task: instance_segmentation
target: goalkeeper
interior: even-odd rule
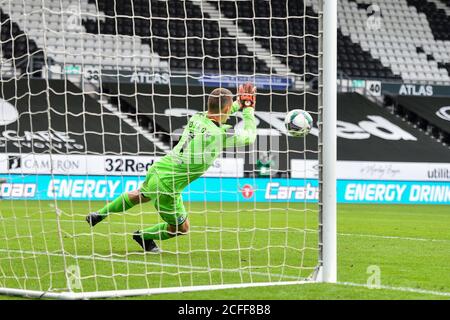
[[[207,104],[207,112],[200,112],[191,117],[178,143],[171,152],[152,165],[147,172],[146,178],[140,189],[122,194],[97,212],[90,213],[85,219],[92,227],[104,219],[111,213],[125,211],[140,203],[151,201],[164,222],[152,226],[134,233],[133,238],[145,251],[154,252],[160,252],[154,240],[166,240],[176,236],[186,234],[189,230],[189,222],[188,215],[183,204],[181,193],[186,186],[201,176],[213,163],[221,153],[224,148],[252,144],[256,138],[256,124],[254,114],[256,99],[256,89],[250,82],[239,87],[237,100],[233,102],[233,95],[228,89],[220,88],[214,89],[209,96]],[[226,123],[230,116],[239,110],[243,111],[244,129],[239,134],[231,135],[226,131],[232,127]]]

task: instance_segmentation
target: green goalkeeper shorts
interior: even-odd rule
[[[171,188],[167,187],[150,169],[140,189],[142,195],[150,200],[163,220],[169,224],[176,226],[184,223],[188,216],[183,203],[182,197],[180,193],[175,193]]]

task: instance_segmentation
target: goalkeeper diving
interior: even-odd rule
[[[185,187],[205,173],[226,147],[240,147],[252,144],[256,138],[256,123],[254,113],[256,101],[256,88],[252,83],[247,83],[238,87],[237,99],[233,103],[233,95],[229,89],[217,88],[210,93],[207,103],[207,111],[197,113],[190,118],[179,141],[172,151],[153,164],[148,170],[145,180],[139,189],[129,192],[125,192],[98,211],[87,214],[86,221],[93,227],[112,213],[123,212],[141,203],[151,202],[164,222],[134,232],[133,239],[147,252],[160,252],[154,240],[166,240],[189,232],[189,223],[188,214],[184,207],[181,193]],[[241,110],[244,123],[243,130],[235,134],[230,134],[231,125],[226,124],[229,116]]]

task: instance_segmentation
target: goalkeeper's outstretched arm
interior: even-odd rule
[[[242,115],[244,123],[243,130],[231,136],[227,136],[225,143],[225,147],[231,147],[235,146],[237,147],[246,146],[254,143],[256,139],[256,134],[257,130],[256,125],[256,120],[254,114],[255,110],[256,98],[256,87],[249,83],[244,84],[246,85],[241,85],[238,90],[238,99],[234,102],[232,106],[231,113],[235,113],[239,110],[242,110]]]
[[[235,146],[238,147],[246,146],[254,143],[256,139],[256,134],[257,130],[256,126],[256,122],[254,114],[254,107],[245,107],[242,112],[243,122],[244,120],[244,125],[243,130],[231,136],[227,136],[225,144],[226,148]]]

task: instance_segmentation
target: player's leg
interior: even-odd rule
[[[186,220],[182,224],[176,225],[170,224],[166,222],[162,222],[160,223],[144,229],[142,231],[138,231],[134,234],[142,234],[145,240],[149,239],[154,240],[166,240],[172,238],[176,236],[188,234],[190,225],[187,217]]]
[[[148,171],[145,180],[142,185],[140,189],[125,193],[122,194],[111,202],[105,205],[103,208],[96,212],[91,213],[86,217],[86,221],[92,226],[94,226],[98,223],[104,219],[111,213],[119,212],[123,212],[128,210],[137,204],[146,202],[150,201],[150,194],[147,189],[151,181],[155,179],[155,176],[151,167]]]
[[[152,252],[156,253],[160,251],[158,247],[155,242],[155,240],[166,240],[172,238],[176,236],[187,234],[189,230],[189,221],[187,218],[184,223],[180,225],[171,225],[166,222],[160,223],[145,229],[137,231],[133,234],[133,238],[144,250],[148,252]]]
[[[190,226],[189,220],[187,217],[183,224],[179,225],[176,225],[168,224],[167,230],[169,234],[173,235],[173,237],[186,234],[189,232]]]
[[[133,236],[134,240],[138,242],[145,250],[155,252],[159,251],[154,241],[155,240],[165,240],[188,233],[189,229],[189,223],[188,216],[183,203],[181,195],[173,196],[169,194],[160,193],[154,203],[155,206],[159,212],[161,217],[165,221],[144,229],[136,231]]]
[[[107,217],[110,213],[123,212],[128,210],[138,204],[147,202],[151,199],[143,196],[140,190],[136,190],[124,193],[119,196],[111,202],[107,204],[101,209],[99,211],[90,213],[86,218],[86,221],[92,226],[94,226],[101,221]]]

